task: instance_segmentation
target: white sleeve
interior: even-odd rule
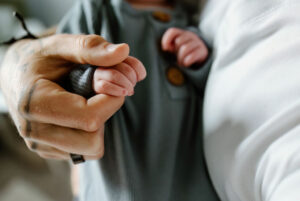
[[[218,193],[223,201],[300,201],[300,195],[300,59],[300,0],[210,0],[205,6],[200,27],[206,38],[214,47],[214,61],[207,85],[204,107],[205,153],[210,174]]]

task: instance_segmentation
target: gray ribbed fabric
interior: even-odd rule
[[[68,90],[75,93],[87,98],[91,97],[95,94],[93,90],[93,76],[96,69],[97,68],[90,65],[80,65],[72,70],[69,75],[67,81],[70,83],[66,83],[67,87]]]
[[[170,84],[166,77],[166,72],[169,66],[177,66],[175,57],[161,52],[159,42],[164,32],[170,27],[186,28],[189,24],[185,13],[178,7],[173,11],[168,11],[173,19],[167,23],[163,23],[154,19],[151,11],[134,10],[126,1],[112,0],[113,8],[118,20],[118,24],[110,24],[105,14],[107,10],[101,0],[81,0],[63,21],[60,27],[60,32],[77,33],[96,33],[112,41],[111,26],[118,30],[114,37],[114,42],[123,42],[128,43],[131,49],[131,55],[141,60],[147,69],[147,78],[136,86],[134,96],[126,98],[125,105],[106,123],[105,138],[105,157],[98,161],[90,161],[80,166],[80,201],[204,201],[215,201],[219,200],[212,186],[206,170],[202,142],[202,107],[203,91],[209,68],[209,62],[201,68],[188,69],[178,68],[185,72],[185,85],[178,87]],[[72,89],[76,89],[76,83]]]

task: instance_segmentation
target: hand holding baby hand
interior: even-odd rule
[[[179,65],[186,67],[189,67],[194,64],[199,64],[205,61],[208,56],[208,50],[204,42],[200,39],[198,35],[193,32],[180,29],[176,28],[171,28],[167,30],[163,36],[162,41],[162,48],[164,51],[168,51],[177,55],[177,60]]]
[[[144,67],[142,63],[137,59],[130,56],[122,62],[112,67],[106,68],[108,67],[101,67],[97,68],[94,74],[93,83],[93,87],[94,91],[98,94],[104,94],[114,96],[132,96],[134,93],[134,88],[137,82],[143,80],[146,76],[146,72]]]
[[[143,80],[146,76],[146,72],[144,67],[142,63],[137,59],[133,57],[129,57],[121,63],[111,67],[100,67],[95,71],[93,81],[93,87],[94,91],[98,94],[104,94],[114,96],[132,96],[134,93],[134,88],[137,82]],[[176,28],[169,28],[165,33],[162,39],[162,50],[168,51],[177,55],[178,64],[185,67],[189,67],[194,64],[200,64],[205,61],[208,56],[208,50],[205,44],[199,37],[199,36],[192,32]]]

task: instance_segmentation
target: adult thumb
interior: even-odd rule
[[[96,35],[77,35],[63,34],[59,34],[41,40],[41,55],[46,56],[63,59],[70,62],[84,64],[88,64],[105,67],[108,66],[112,66],[120,63],[128,57],[129,53],[129,46],[126,44],[113,44],[108,42],[100,36]]]

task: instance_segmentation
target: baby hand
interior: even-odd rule
[[[132,96],[134,93],[134,88],[137,82],[143,80],[146,76],[146,72],[144,67],[142,63],[137,59],[133,57],[129,57],[121,63],[112,67],[106,68],[108,67],[101,67],[97,68],[94,74],[93,81],[93,87],[94,91],[98,94],[104,94],[114,96]]]
[[[179,65],[186,67],[188,67],[192,65],[193,64],[199,64],[205,61],[208,56],[208,50],[205,44],[199,37],[199,36],[192,32],[176,28],[169,28],[164,34],[162,40],[162,48],[164,51],[168,51],[173,53],[177,55],[177,60]]]

